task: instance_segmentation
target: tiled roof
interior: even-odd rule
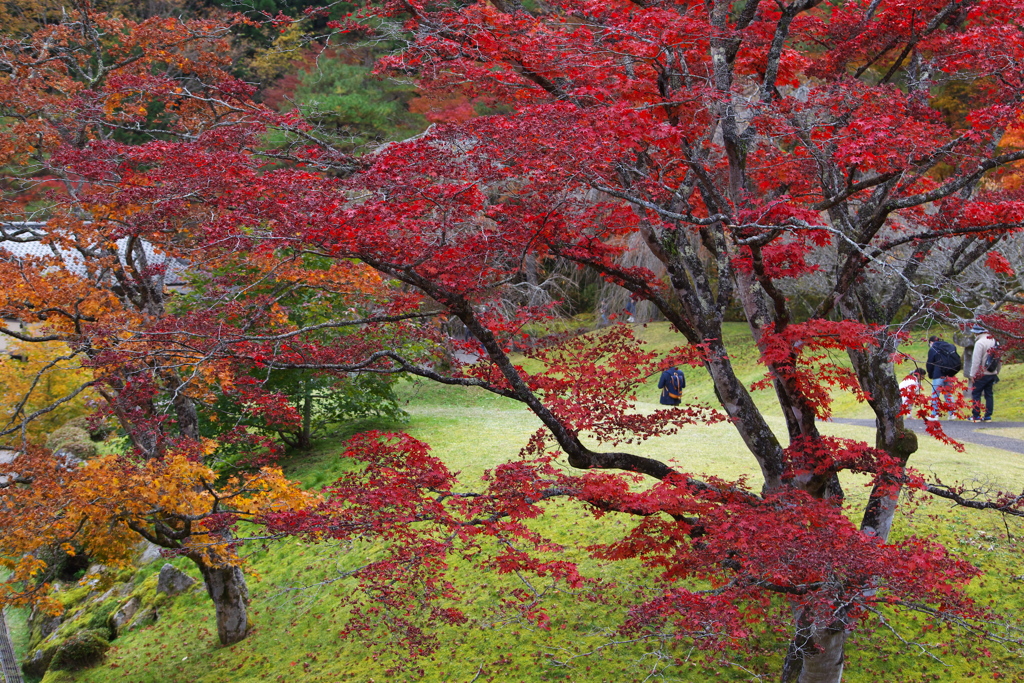
[[[45,223],[6,223],[2,226],[12,233],[22,227],[26,230],[15,240],[0,240],[0,259],[52,258],[54,254],[54,247],[36,240],[30,241],[19,241],[23,239],[32,239],[32,235],[28,231],[41,237],[45,229]],[[149,267],[166,265],[165,284],[169,286],[178,285],[187,264],[178,259],[170,258],[158,251],[148,242],[142,241],[142,247]],[[76,250],[58,249],[66,270],[70,273],[79,277],[86,277],[88,273],[83,256]],[[126,263],[125,252],[129,238],[125,237],[117,240],[118,252],[122,264]]]

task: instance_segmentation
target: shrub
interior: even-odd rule
[[[83,630],[74,634],[57,647],[50,664],[50,669],[55,670],[75,671],[93,666],[100,662],[110,646],[104,632],[97,630]]]
[[[95,442],[105,440],[113,431],[107,422],[97,422],[86,416],[79,416],[66,422],[62,427],[73,427],[81,429],[88,433],[91,440]]]
[[[49,435],[45,445],[54,452],[65,451],[79,459],[86,459],[95,457],[97,450],[87,431],[79,426],[74,426],[69,423]]]
[[[97,449],[95,444],[90,441],[81,442],[77,441],[71,441],[61,445],[57,450],[64,452],[69,453],[79,460],[84,460],[97,456]]]
[[[67,424],[51,433],[46,440],[46,447],[52,451],[58,451],[65,443],[74,442],[89,442],[90,438],[88,432],[81,427]]]
[[[66,582],[75,581],[84,574],[91,562],[90,557],[78,543],[72,543],[74,553],[69,553],[60,545],[52,545],[41,548],[35,553],[36,557],[46,563],[46,570],[39,573],[34,577],[38,584],[59,580]],[[90,587],[76,587],[69,590],[62,591],[57,595],[66,608],[87,597]]]

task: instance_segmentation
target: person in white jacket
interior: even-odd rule
[[[902,405],[907,406],[915,396],[921,392],[921,379],[925,376],[926,372],[924,368],[917,368],[904,379],[899,385],[901,395]]]
[[[997,346],[996,341],[983,326],[976,324],[969,331],[977,335],[972,354],[969,384],[973,408],[971,422],[991,421],[994,403],[993,390],[994,384],[999,381],[998,373],[1001,368],[1001,363],[997,361],[992,370],[986,369],[989,365],[987,361]],[[981,418],[980,409],[982,396],[985,401],[985,416]]]

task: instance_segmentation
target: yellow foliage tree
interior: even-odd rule
[[[237,521],[257,521],[268,513],[303,509],[315,501],[316,496],[300,489],[274,467],[225,480],[198,459],[201,454],[188,447],[159,459],[137,459],[107,455],[70,468],[43,449],[29,447],[0,478],[0,565],[11,573],[0,585],[0,605],[34,604],[47,611],[60,611],[59,603],[50,598],[46,562],[41,559],[46,549],[58,549],[71,554],[79,550],[108,566],[127,566],[135,555],[140,536],[189,558],[199,567],[217,611],[218,636],[225,645],[242,639],[248,630],[247,605],[249,600],[235,547],[241,540],[231,530]],[[203,450],[216,449],[214,441],[201,444]]]
[[[10,341],[5,353],[0,354],[0,426],[0,431],[21,421],[26,431],[8,435],[0,445],[19,446],[22,441],[35,444],[45,441],[46,436],[69,420],[87,413],[89,403],[97,398],[88,388],[93,378],[92,370],[81,366],[80,355],[71,350],[67,344],[57,341],[34,343]],[[22,422],[25,418],[37,414],[35,418],[27,422]]]

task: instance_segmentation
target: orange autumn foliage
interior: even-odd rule
[[[219,520],[225,517],[258,521],[263,514],[305,508],[318,499],[285,478],[278,468],[264,468],[254,475],[229,478],[215,486],[219,474],[196,459],[194,453],[174,452],[159,460],[141,461],[110,455],[71,468],[41,449],[30,448],[8,467],[30,484],[0,487],[0,526],[5,530],[0,549],[0,565],[11,572],[0,586],[0,606],[33,603],[52,611],[60,604],[48,596],[47,567],[40,554],[46,547],[85,553],[93,560],[112,566],[129,566],[137,553],[140,533],[158,537],[170,551],[197,557],[210,564],[241,563],[234,546],[239,541],[223,531]],[[215,449],[217,444],[207,443],[204,447]]]

